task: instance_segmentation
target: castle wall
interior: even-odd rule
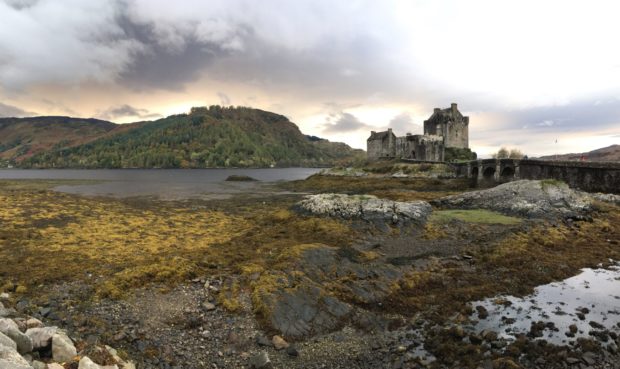
[[[444,147],[442,138],[438,136],[416,135],[409,135],[407,136],[396,138],[396,156],[407,159],[411,159],[429,161],[444,161]]]
[[[469,118],[462,115],[457,108],[457,104],[453,103],[450,108],[444,109],[435,108],[430,118],[424,122],[424,135],[409,135],[402,137],[396,137],[390,128],[384,132],[372,132],[367,141],[367,155],[369,159],[390,158],[400,158],[427,161],[445,161],[445,148],[468,148],[468,132]]]

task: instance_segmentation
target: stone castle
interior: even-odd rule
[[[396,137],[391,129],[381,132],[372,131],[370,136],[367,140],[367,157],[373,161],[382,158],[399,158],[426,161],[445,161],[445,148],[468,149],[468,133],[469,117],[464,116],[458,111],[456,103],[452,103],[450,108],[445,109],[435,108],[430,118],[424,121],[424,135],[413,135],[409,133],[402,137]]]

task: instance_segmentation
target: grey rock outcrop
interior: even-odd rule
[[[432,210],[430,204],[424,201],[398,202],[385,199],[380,199],[375,196],[367,195],[357,195],[335,194],[331,193],[327,194],[309,195],[297,205],[303,211],[318,215],[323,215],[348,219],[380,220],[393,223],[411,221],[424,222],[430,214]]]
[[[590,194],[590,196],[594,199],[598,201],[600,201],[613,204],[620,205],[620,195],[611,194],[597,193]]]
[[[474,209],[486,209],[512,215],[522,216],[534,218],[567,217],[586,214],[591,210],[592,198],[587,194],[571,189],[564,183],[552,181],[521,180],[502,184],[490,189],[469,192],[434,200],[432,204],[445,208]]]
[[[290,265],[290,269],[262,276],[256,283],[277,284],[277,288],[270,289],[268,293],[260,293],[254,303],[267,308],[262,309],[261,313],[270,326],[287,337],[297,338],[326,333],[339,329],[353,314],[355,310],[353,303],[366,304],[378,303],[388,296],[395,281],[402,277],[402,271],[391,265],[383,263],[368,263],[363,260],[364,256],[360,252],[353,249],[340,249],[319,244],[301,245],[304,249],[300,251],[298,260]],[[334,281],[341,278],[337,285],[338,294],[327,286],[325,281]]]

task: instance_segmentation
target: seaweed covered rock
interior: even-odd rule
[[[231,175],[227,177],[225,181],[238,182],[249,182],[256,181],[258,180],[254,178],[246,175]]]
[[[297,245],[291,250],[292,260],[288,260],[288,269],[263,274],[254,284],[253,303],[256,311],[268,326],[280,332],[286,337],[300,338],[330,332],[341,328],[350,318],[354,318],[355,304],[365,305],[381,301],[388,296],[395,281],[402,277],[402,272],[395,267],[387,264],[365,262],[363,253],[350,249],[341,249],[319,244]]]
[[[323,215],[348,219],[360,219],[373,221],[378,220],[395,223],[412,221],[424,223],[432,210],[430,204],[424,201],[400,202],[385,199],[381,199],[370,195],[352,195],[328,193],[328,194],[309,195],[303,200],[298,205],[301,210],[312,214]]]
[[[592,199],[588,194],[571,189],[563,182],[545,180],[541,181],[536,180],[522,180],[502,184],[490,189],[475,191],[446,197],[432,201],[434,205],[445,208],[474,209],[487,209],[507,214],[535,218],[580,218],[591,211]]]

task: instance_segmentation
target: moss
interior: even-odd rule
[[[541,186],[543,190],[546,190],[553,187],[567,187],[566,183],[562,181],[553,179],[543,179],[545,180],[541,180]]]
[[[431,222],[428,222],[425,224],[423,238],[427,240],[435,240],[447,237],[447,233],[435,223]]]
[[[431,222],[444,223],[456,219],[464,222],[490,224],[500,224],[509,225],[522,223],[521,219],[482,209],[476,209],[472,210],[442,210],[434,211],[431,216]]]
[[[461,191],[470,188],[471,184],[468,179],[409,178],[343,177],[319,175],[314,175],[304,180],[287,182],[278,185],[288,190],[317,193],[331,193],[362,194],[374,194],[378,191],[401,191],[405,190],[410,191],[430,192],[453,191]]]
[[[236,280],[227,280],[222,287],[219,294],[217,299],[219,304],[224,307],[227,311],[231,312],[235,312],[241,309],[241,304],[239,300],[240,288],[240,283]]]
[[[15,293],[19,294],[23,294],[27,292],[28,290],[28,288],[27,287],[23,285],[19,285],[15,290]]]
[[[251,290],[252,288],[251,299],[254,312],[258,315],[264,318],[270,315],[273,306],[270,303],[272,295],[275,291],[282,289],[288,286],[287,277],[282,271],[273,271],[264,274],[256,281],[251,283]]]
[[[0,259],[7,261],[0,265],[0,275],[6,275],[16,280],[25,280],[29,286],[78,279],[87,279],[88,275],[101,276],[98,280],[107,281],[97,289],[100,296],[120,296],[129,288],[138,287],[152,283],[176,283],[194,272],[198,266],[189,260],[202,260],[205,255],[210,253],[214,245],[225,242],[249,229],[243,218],[226,215],[222,212],[167,204],[121,201],[110,199],[92,199],[52,192],[24,189],[7,191],[0,189],[0,201],[4,205],[0,212],[0,222],[4,225],[0,232]],[[31,267],[23,268],[24,263]]]
[[[133,288],[143,286],[152,283],[163,283],[180,282],[193,277],[197,266],[192,262],[184,258],[178,257],[174,257],[170,259],[158,259],[147,265],[125,269],[113,275],[98,288],[98,294],[103,297],[116,298],[122,297],[126,292]]]

